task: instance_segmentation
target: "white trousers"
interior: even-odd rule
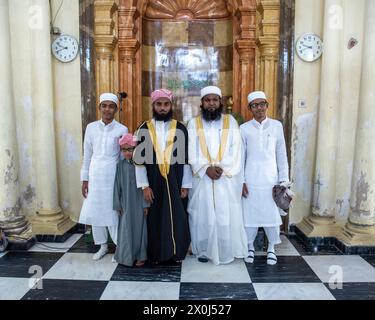
[[[118,226],[103,227],[93,226],[92,225],[92,230],[93,234],[94,242],[97,245],[107,244],[108,240],[108,230],[109,232],[112,240],[115,245],[117,245],[117,240]]]
[[[275,245],[281,243],[280,234],[280,228],[281,227],[278,226],[274,227],[262,227],[265,231],[268,241],[271,245]],[[246,231],[247,239],[249,244],[253,244],[257,235],[258,231],[258,227],[245,227]]]

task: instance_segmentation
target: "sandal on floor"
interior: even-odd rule
[[[277,262],[277,257],[275,253],[273,252],[267,252],[267,264],[270,265],[275,265]]]
[[[248,250],[248,256],[243,260],[247,263],[253,263],[254,261],[255,251],[253,250]]]
[[[140,267],[144,266],[145,262],[143,261],[136,261],[135,265],[136,267]]]

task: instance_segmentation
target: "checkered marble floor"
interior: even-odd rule
[[[193,256],[188,256],[181,265],[169,264],[139,268],[129,268],[110,262],[114,251],[98,262],[92,261],[92,254],[98,249],[95,245],[87,243],[85,235],[75,234],[64,243],[38,243],[27,252],[15,251],[0,253],[0,300],[49,300],[62,299],[85,300],[209,300],[227,299],[244,300],[294,300],[375,299],[375,255],[349,256],[343,255],[335,248],[329,248],[312,254],[293,236],[282,236],[282,244],[277,246],[278,264],[274,266],[267,266],[265,252],[256,253],[254,264],[245,264],[241,258],[228,265],[216,266],[210,263],[201,263]]]

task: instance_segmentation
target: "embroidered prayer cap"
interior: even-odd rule
[[[263,91],[253,91],[255,92],[251,92],[248,96],[248,102],[249,104],[253,101],[257,99],[262,99],[267,100],[266,95]]]
[[[221,97],[222,99],[222,94],[221,89],[215,86],[207,86],[201,90],[201,99],[202,99],[207,95],[211,94],[215,94]]]
[[[109,101],[114,102],[118,107],[119,101],[117,95],[116,95],[112,93],[102,93],[104,94],[100,95],[100,103],[104,102],[105,101]]]
[[[119,145],[122,146],[126,145],[134,147],[137,145],[136,137],[134,135],[130,133],[123,135],[119,140]]]
[[[166,98],[170,100],[172,103],[173,97],[173,93],[170,91],[166,89],[158,89],[151,93],[151,97],[152,103],[153,103],[159,99],[162,98]]]

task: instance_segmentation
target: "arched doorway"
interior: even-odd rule
[[[196,98],[199,87],[209,84],[219,85],[227,97],[233,96],[233,111],[239,113],[246,119],[251,118],[247,106],[247,96],[250,91],[256,89],[266,90],[271,103],[270,116],[275,116],[277,108],[277,72],[279,45],[279,17],[280,7],[279,0],[220,0],[214,1],[196,0],[98,0],[95,3],[95,31],[97,85],[98,94],[104,90],[123,91],[128,93],[128,97],[125,101],[120,119],[124,123],[133,131],[143,119],[149,116],[149,105],[147,98],[152,90],[160,86],[169,87],[176,92],[179,97],[177,115],[182,120],[186,120],[197,112],[200,103]],[[209,66],[198,65],[202,61],[208,61]],[[211,63],[216,60],[221,59],[219,63]],[[159,76],[167,71],[169,75]],[[189,70],[184,70],[187,65]]]

